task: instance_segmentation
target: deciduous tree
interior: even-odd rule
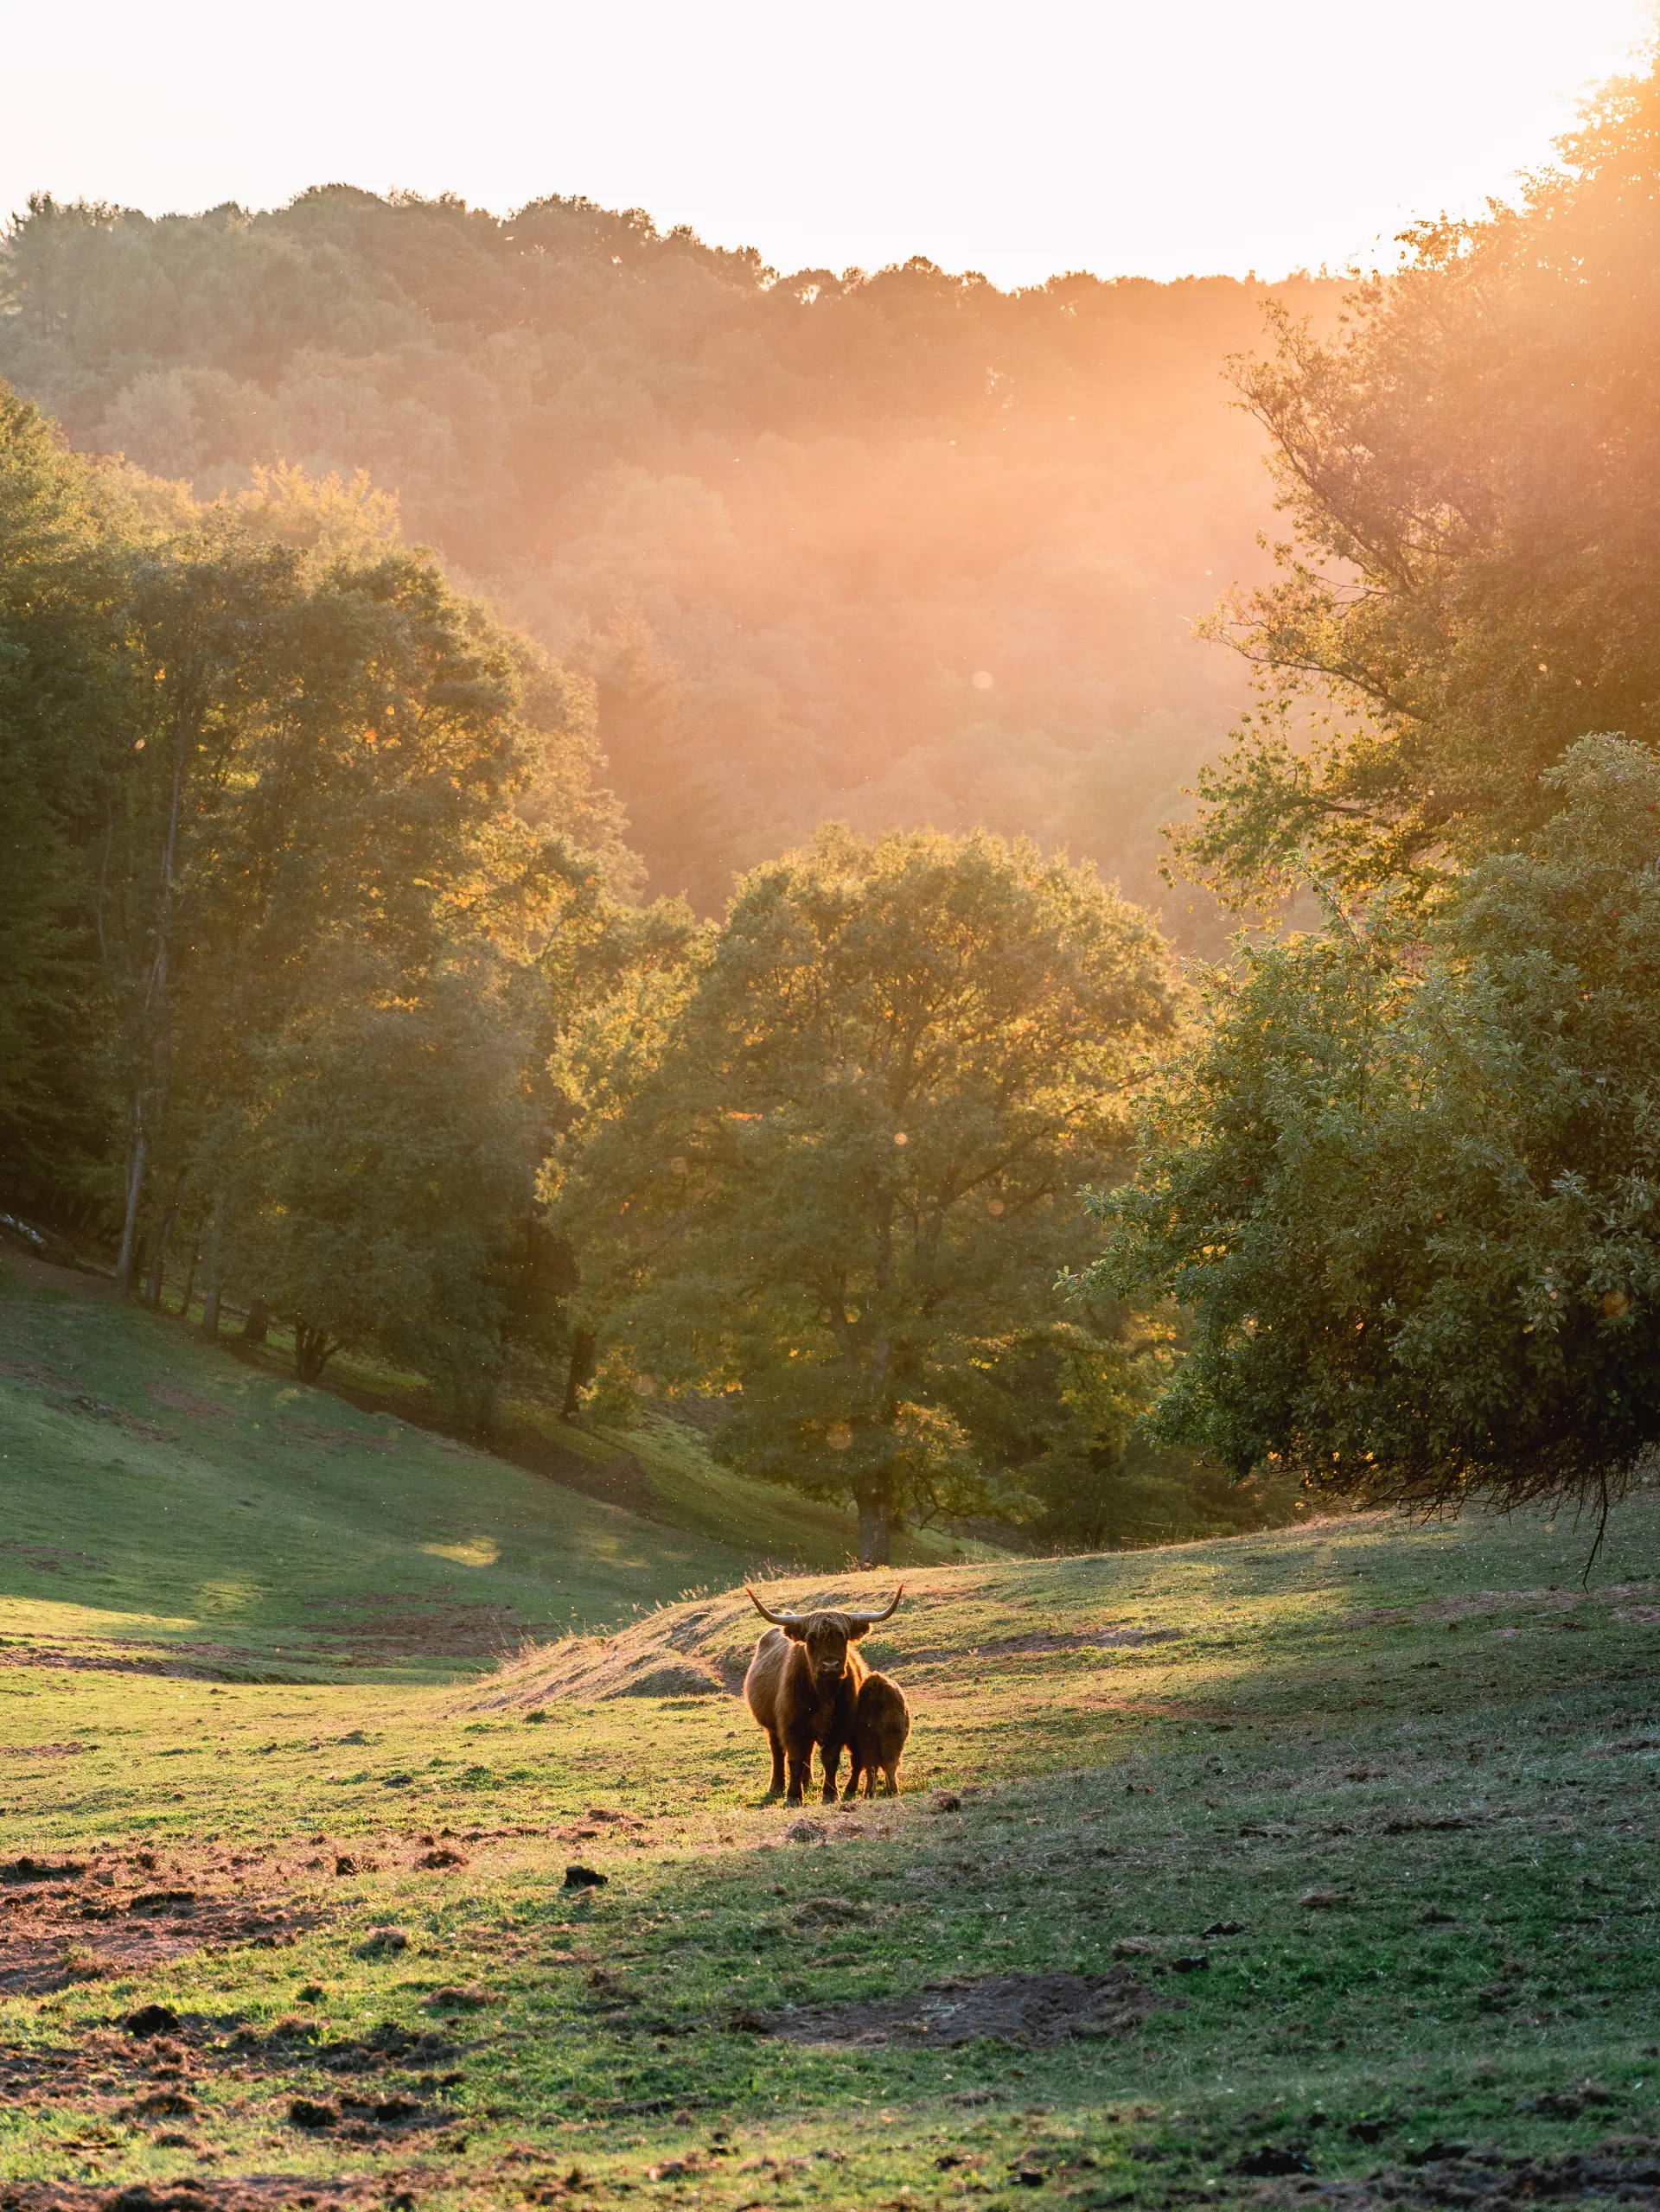
[[[1273,586],[1235,595],[1215,622],[1259,670],[1265,699],[1219,766],[1202,777],[1200,821],[1184,845],[1187,864],[1237,893],[1283,886],[1311,874],[1342,894],[1393,879],[1432,891],[1452,869],[1529,835],[1550,810],[1546,770],[1586,731],[1617,730],[1647,744],[1660,743],[1660,298],[1651,277],[1660,250],[1660,67],[1611,86],[1512,206],[1418,228],[1406,267],[1358,288],[1345,326],[1330,343],[1282,314],[1276,358],[1241,365],[1242,397],[1268,432],[1289,532]]]
[[[1338,1495],[1440,1508],[1471,1498],[1610,1500],[1632,1482],[1660,1439],[1660,763],[1630,740],[1584,738],[1547,779],[1558,810],[1520,851],[1489,857],[1459,880],[1413,959],[1404,961],[1388,919],[1250,950],[1238,972],[1215,979],[1210,1034],[1163,1082],[1145,1118],[1146,1158],[1135,1179],[1098,1204],[1116,1226],[1115,1248],[1096,1278],[1124,1293],[1176,1298],[1191,1316],[1191,1348],[1155,1423],[1159,1433],[1210,1450],[1241,1476],[1277,1467]]]
[[[584,1274],[580,1310],[600,1339],[602,1370],[641,1393],[713,1393],[729,1403],[719,1448],[754,1472],[857,1501],[864,1560],[885,1560],[892,1527],[910,1514],[1010,1507],[1024,1497],[1010,1440],[1027,1431],[1033,1347],[1045,1345],[1053,1420],[1067,1361],[1082,1356],[1099,1375],[1126,1355],[1104,1337],[1081,1354],[1056,1277],[1092,1248],[1077,1187],[1121,1154],[1125,1089],[1141,1054],[1171,1028],[1174,992],[1162,945],[1148,920],[1081,869],[984,837],[893,836],[872,843],[831,826],[813,845],[744,877],[724,924],[695,944],[690,962],[576,1033],[558,1064],[578,1112],[569,1149],[551,1178]]]

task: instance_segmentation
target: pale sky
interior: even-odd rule
[[[1068,268],[1159,276],[1389,261],[1392,235],[1414,216],[1478,208],[1571,124],[1580,91],[1623,67],[1653,20],[1646,0],[845,0],[794,9],[777,0],[474,0],[471,6],[316,0],[234,8],[220,0],[88,0],[62,14],[11,0],[1,16],[0,209],[21,209],[30,190],[111,200],[162,214],[224,202],[272,207],[316,182],[457,194],[500,212],[552,192],[644,208],[724,245],[754,245],[777,267],[878,265],[916,253],[1012,285]]]

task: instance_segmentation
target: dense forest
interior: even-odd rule
[[[1105,282],[1077,273],[1014,294],[920,259],[876,272],[776,271],[629,212],[548,199],[501,219],[454,201],[391,200],[329,186],[273,213],[167,217],[41,199],[12,228],[0,265],[0,374],[64,424],[74,445],[189,484],[199,498],[247,490],[256,464],[368,478],[399,503],[404,532],[597,686],[599,740],[651,888],[718,912],[733,875],[837,817],[857,829],[985,827],[1093,857],[1187,942],[1221,940],[1205,895],[1158,883],[1159,827],[1222,736],[1242,691],[1237,664],[1190,633],[1224,584],[1261,573],[1255,538],[1270,517],[1261,431],[1228,402],[1223,360],[1261,342],[1264,287],[1223,278]],[[1286,313],[1330,325],[1339,288],[1298,277],[1274,288]]]
[[[907,1517],[990,1518],[1062,1544],[1258,1520],[1265,1494],[1232,1498],[1187,1455],[1131,1444],[1170,1357],[1171,1323],[1110,1296],[1076,1302],[1058,1283],[1100,1248],[1078,1186],[1127,1162],[1123,1089],[1136,1057],[1170,1031],[1178,997],[1165,947],[1147,918],[1078,864],[978,833],[864,838],[840,828],[741,877],[725,921],[699,922],[682,901],[637,902],[638,868],[600,774],[591,692],[399,539],[384,500],[284,466],[206,506],[181,485],[76,454],[33,403],[0,393],[0,1235],[67,1230],[128,1297],[254,1350],[279,1331],[303,1382],[348,1350],[423,1379],[451,1425],[488,1436],[506,1400],[624,1422],[642,1399],[685,1409],[737,1464],[858,1502],[867,1557],[881,1559]]]

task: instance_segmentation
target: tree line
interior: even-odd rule
[[[1220,945],[1212,903],[1194,887],[1169,897],[1156,877],[1159,824],[1182,810],[1178,787],[1220,740],[1235,698],[1232,672],[1189,633],[1223,580],[1257,573],[1255,533],[1268,520],[1255,427],[1226,405],[1223,356],[1259,341],[1264,286],[1226,278],[1107,283],[1076,271],[1015,293],[921,258],[881,271],[777,271],[629,212],[549,198],[501,217],[461,203],[323,187],[279,209],[150,218],[134,210],[39,200],[11,226],[0,262],[0,373],[62,422],[79,450],[124,456],[206,498],[246,490],[256,464],[371,479],[399,500],[404,524],[594,687],[601,742],[654,893],[686,894],[700,915],[719,914],[738,873],[836,817],[862,830],[988,827],[1094,858],[1186,941]],[[1294,313],[1335,310],[1336,284],[1293,277],[1274,290]]]
[[[534,1327],[546,1268],[533,1194],[552,1094],[545,1073],[552,1015],[535,950],[566,913],[599,908],[629,871],[614,801],[595,785],[591,704],[549,661],[451,590],[431,558],[402,547],[373,500],[287,474],[211,511],[124,471],[80,461],[33,405],[0,396],[0,701],[6,891],[0,914],[5,1034],[0,1057],[0,1143],[14,1199],[108,1230],[120,1292],[156,1300],[173,1242],[188,1234],[211,1336],[227,1287],[294,1324],[300,1373],[318,1374],[334,1346],[367,1335],[437,1376],[458,1404],[477,1396],[514,1330]]]
[[[0,1187],[10,1205],[105,1246],[118,1292],[256,1348],[279,1328],[304,1382],[348,1349],[426,1378],[454,1423],[486,1437],[515,1391],[579,1418],[625,1421],[678,1408],[748,1470],[858,1503],[863,1555],[884,1559],[895,1527],[943,1514],[1074,1544],[1260,1518],[1265,1499],[1132,1435],[1171,1358],[1171,1318],[1063,1286],[1100,1247],[1079,1191],[1126,1160],[1128,1096],[1178,1017],[1178,985],[1157,928],[1091,870],[984,833],[861,836],[840,825],[745,875],[718,922],[670,901],[646,905],[596,741],[592,690],[456,589],[367,487],[278,470],[205,507],[179,487],[76,454],[32,403],[0,396],[0,803],[6,895],[0,905]]]

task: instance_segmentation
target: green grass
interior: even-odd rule
[[[726,1578],[787,1562],[833,1571],[858,1556],[858,1520],[847,1508],[746,1476],[716,1462],[698,1431],[669,1417],[649,1413],[626,1432],[593,1423],[565,1424],[547,1405],[508,1398],[497,1456],[546,1477],[550,1461],[557,1478],[569,1479],[572,1462],[593,1473],[627,1466],[617,1502],[657,1526],[720,1547]],[[390,1366],[370,1352],[348,1350],[331,1360],[320,1399],[342,1398],[386,1413],[397,1423],[437,1437],[445,1431],[445,1415],[430,1386],[418,1374]],[[963,1558],[1002,1556],[996,1546],[940,1530],[901,1530],[894,1536],[894,1558],[900,1565],[936,1565]],[[236,1356],[250,1371],[286,1382],[291,1361],[291,1334],[273,1325],[262,1351]],[[201,1315],[195,1304],[176,1329],[149,1338],[156,1361],[171,1362],[174,1343]]]
[[[827,1843],[787,1842],[788,1812],[761,1803],[764,1752],[739,1705],[725,1696],[576,1705],[555,1694],[571,1653],[533,1654],[472,1684],[217,1684],[18,1665],[1,1669],[0,1849],[87,1871],[9,1891],[13,1945],[39,1928],[31,1986],[0,1999],[12,2088],[0,2115],[0,2167],[16,2179],[156,2181],[184,2172],[367,2177],[426,2207],[664,2201],[703,2205],[1156,2204],[1252,2198],[1262,2185],[1237,2168],[1263,2145],[1303,2156],[1323,2182],[1409,2164],[1437,2142],[1542,2159],[1660,2129],[1656,2016],[1660,1510],[1646,1494],[1617,1513],[1592,1595],[1576,1586],[1585,1537],[1530,1518],[1414,1528],[1376,1517],[1145,1553],[927,1570],[873,1654],[905,1681],[916,1716],[904,1800],[816,1814]],[[808,2044],[757,2037],[754,2018],[827,2001],[872,2008],[944,1979],[1121,1971],[1172,2006],[1118,2034],[1046,2047]],[[293,1916],[272,1949],[237,1936],[150,1956],[124,1902],[183,1887],[211,1910],[277,1906]],[[750,1641],[742,1597],[691,1602],[623,1630],[612,1651],[731,1658]],[[119,2024],[149,2001],[175,2008],[180,2036],[140,2044]],[[342,2113],[321,2134],[290,2122],[299,2097]],[[559,1884],[578,1858],[610,1878],[577,1896]],[[397,1953],[363,1954],[372,1928],[393,1923],[407,1939]],[[407,2126],[371,2117],[397,2096],[418,2108]]]
[[[410,1680],[473,1670],[529,1637],[619,1622],[681,1590],[728,1584],[745,1570],[745,1547],[653,1524],[393,1417],[361,1412],[326,1392],[300,1387],[195,1341],[175,1323],[82,1296],[13,1285],[0,1303],[0,1636],[29,1635],[82,1655],[139,1639],[209,1670],[306,1678],[351,1670]]]
[[[793,1813],[763,1803],[764,1746],[731,1696],[572,1699],[572,1680],[616,1683],[667,1660],[730,1680],[754,1639],[731,1546],[664,1528],[192,1343],[155,1317],[38,1291],[0,1302],[0,2170],[10,2186],[284,2175],[292,2197],[342,2177],[433,2212],[523,2204],[1000,2208],[1251,2202],[1264,2147],[1303,2160],[1321,2184],[1385,2169],[1414,2190],[1423,2154],[1457,2143],[1493,2164],[1660,2135],[1656,1848],[1660,1834],[1660,1493],[1642,1492],[1615,1514],[1589,1595],[1577,1583],[1589,1533],[1529,1515],[1413,1527],[1379,1515],[1134,1554],[908,1568],[906,1603],[866,1648],[904,1684],[916,1716],[903,1801],[810,1813],[827,1840],[788,1841]],[[1111,2033],[1048,2043],[779,2040],[757,2029],[830,2003],[866,2023],[939,1984],[1080,1973],[1142,1990]],[[886,1586],[812,1569],[770,1585],[781,1601]],[[585,1622],[598,1632],[485,1666],[491,1646]],[[669,1483],[686,1444],[658,1430],[632,1440]],[[178,2032],[138,2040],[122,2024],[152,2002],[178,2015]],[[1465,2164],[1429,2194],[1495,2197]],[[573,1859],[610,1877],[593,1892],[560,1887]],[[322,2132],[294,2124],[297,2098],[340,2115]]]

